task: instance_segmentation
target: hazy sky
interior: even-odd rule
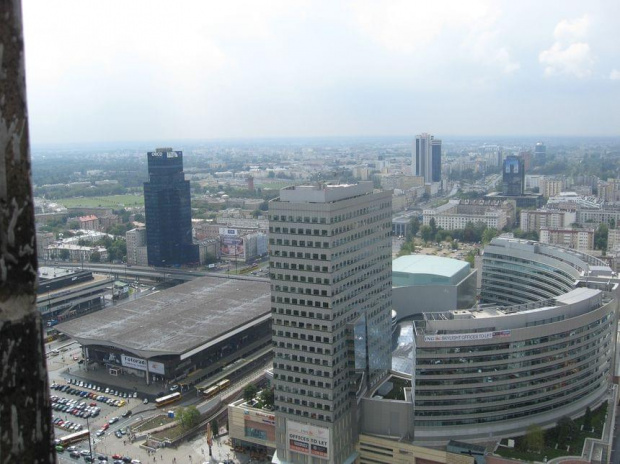
[[[620,0],[571,0],[341,1],[249,1],[23,0],[30,127],[32,143],[199,139],[231,137],[360,135],[413,135],[423,132],[445,135],[620,135]]]

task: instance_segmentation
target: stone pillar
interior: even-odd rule
[[[21,7],[20,0],[0,0],[0,464],[17,463],[47,464],[55,462],[55,453],[52,446],[51,414],[40,316],[36,308],[37,267],[33,202],[30,180],[30,162]]]

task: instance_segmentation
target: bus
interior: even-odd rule
[[[203,396],[208,399],[213,397],[214,396],[218,393],[219,389],[217,385],[215,385],[203,390]]]
[[[86,430],[79,431],[62,437],[57,440],[57,444],[58,444],[66,448],[68,446],[72,444],[89,438],[90,434],[89,429],[84,429]]]
[[[230,380],[228,379],[223,379],[223,380],[217,383],[217,385],[219,389],[219,391],[222,391],[226,389],[230,386]]]
[[[159,407],[175,402],[181,399],[181,393],[177,392],[174,393],[158,398],[155,400],[155,404],[158,408]]]
[[[230,379],[224,379],[210,386],[202,391],[203,397],[208,399],[213,397],[219,393],[226,389],[230,386]]]

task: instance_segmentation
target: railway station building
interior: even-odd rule
[[[165,386],[190,378],[194,384],[215,374],[234,361],[259,352],[271,345],[270,295],[269,284],[265,279],[236,276],[226,277],[203,277],[162,291],[156,291],[140,298],[120,303],[113,307],[57,325],[58,330],[82,345],[84,359],[106,369],[111,376],[132,375],[142,378],[147,385],[157,382]]]

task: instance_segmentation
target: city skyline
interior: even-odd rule
[[[275,137],[303,137],[385,135],[445,134],[536,135],[543,139],[563,135],[606,136],[618,134],[620,113],[613,104],[620,96],[620,65],[615,60],[620,51],[620,32],[612,26],[620,6],[610,1],[551,4],[474,1],[415,6],[406,2],[372,3],[274,2],[264,6],[245,1],[227,4],[188,2],[172,7],[162,2],[96,5],[67,1],[53,7],[37,0],[25,0],[24,11],[28,96],[32,144],[53,143]]]

